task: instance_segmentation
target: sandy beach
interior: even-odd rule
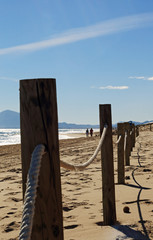
[[[152,188],[153,178],[153,132],[148,129],[141,128],[139,137],[137,137],[136,144],[132,152],[130,159],[131,165],[126,167],[125,178],[126,178],[124,186],[117,184],[117,143],[116,145],[117,136],[113,135],[114,158],[115,178],[116,209],[117,217],[117,224],[113,226],[103,226],[102,191],[101,162],[100,152],[94,162],[83,171],[72,172],[65,169],[61,168],[62,196],[63,210],[64,240],[83,240],[87,239],[98,240],[102,239],[107,240],[118,239],[153,239],[153,192]],[[0,240],[18,239],[21,221],[22,210],[23,206],[22,199],[22,178],[20,145],[0,146],[0,236]],[[66,162],[78,164],[85,162],[91,157],[99,142],[99,136],[96,136],[87,138],[83,136],[82,137],[73,139],[60,140],[60,158]],[[129,213],[123,211],[125,206],[129,206]]]

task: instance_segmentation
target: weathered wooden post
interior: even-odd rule
[[[131,147],[130,142],[130,133],[129,128],[130,130],[130,126],[129,122],[125,122],[124,124],[125,128],[125,132],[127,133],[126,145],[125,158],[125,164],[126,166],[130,166],[130,156],[131,149],[130,145]]]
[[[124,155],[124,133],[125,135],[124,128],[124,123],[119,123],[117,124],[118,134],[118,139],[121,135],[121,138],[118,144],[118,183],[120,184],[124,184],[125,182],[125,170]]]
[[[136,137],[140,136],[139,135],[139,126],[136,126]]]
[[[132,147],[135,147],[135,124],[133,122],[132,127]]]
[[[131,156],[131,154],[133,147],[133,127],[132,122],[129,122],[129,156]]]
[[[152,131],[152,124],[150,124],[150,131]]]
[[[61,190],[60,169],[59,153],[58,132],[57,106],[56,93],[56,79],[33,79],[29,80],[20,80],[20,103],[21,125],[21,143],[22,165],[23,193],[24,196],[26,187],[26,179],[31,159],[31,155],[35,147],[39,144],[45,144],[47,151],[42,160],[41,168],[40,172],[35,209],[31,239],[34,240],[41,240],[50,239],[63,240],[63,231],[62,208]]]
[[[106,123],[108,125],[107,130],[103,145],[102,146],[101,152],[102,166],[102,177],[103,197],[103,210],[104,224],[107,225],[111,225],[115,224],[116,220],[116,213],[115,196],[114,175],[113,151],[112,134],[112,124],[111,111],[111,107],[110,103],[105,105],[99,105],[100,117],[100,134],[102,134],[103,129]]]

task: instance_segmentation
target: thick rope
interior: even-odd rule
[[[92,157],[86,162],[82,164],[76,165],[70,164],[65,162],[61,160],[60,162],[60,166],[69,170],[77,171],[78,170],[83,170],[93,162],[93,161],[96,157],[101,148],[102,145],[104,141],[107,129],[107,125],[105,125],[102,133],[101,138],[97,147]]]
[[[124,159],[126,159],[126,152],[127,138],[127,131],[125,131],[124,142]]]
[[[117,145],[120,141],[122,136],[121,137],[121,134],[116,142]]]
[[[125,131],[124,144],[124,154],[126,152],[126,148],[127,140],[127,131]]]
[[[19,240],[30,240],[31,238],[31,233],[32,229],[33,221],[35,206],[36,193],[38,184],[38,180],[40,169],[42,156],[45,152],[45,146],[41,144],[36,146],[32,154],[31,162],[27,178],[27,184],[24,201],[24,207],[22,217],[22,221],[21,228],[19,236]]]

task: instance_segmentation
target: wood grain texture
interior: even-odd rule
[[[58,132],[57,106],[56,91],[56,79],[32,79],[30,80],[20,80],[20,99],[21,143],[22,170],[23,186],[23,196],[26,188],[26,179],[31,159],[31,155],[36,145],[41,144],[45,144],[47,151],[42,160],[42,162],[39,179],[39,184],[37,192],[36,204],[34,220],[31,239],[34,240],[54,239],[63,240],[63,231],[62,208],[61,190],[60,169],[59,153]]]
[[[103,207],[104,225],[111,225],[115,224],[116,220],[116,214],[115,197],[114,176],[114,172],[113,153],[112,132],[112,128],[111,109],[111,105],[107,104],[105,105],[101,105],[99,106],[100,116],[100,133],[102,134],[103,129],[105,124],[108,126],[106,134],[103,145],[102,146],[101,152],[102,166],[102,176],[103,196]]]

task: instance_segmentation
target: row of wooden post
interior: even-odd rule
[[[134,127],[136,126],[131,122],[125,122],[123,123],[118,123],[117,127],[118,139],[121,135],[121,138],[118,144],[118,182],[120,184],[124,184],[125,182],[125,166],[129,166],[130,164],[130,158],[133,147],[135,147],[135,144],[136,138],[139,134],[139,130],[138,126]],[[126,143],[126,147],[125,145],[124,147],[125,141],[125,134],[127,134]],[[125,147],[125,149],[123,148]]]
[[[31,80],[24,80],[20,81],[20,104],[21,126],[21,145],[22,163],[23,197],[26,189],[26,183],[27,175],[31,159],[31,155],[35,147],[39,144],[45,144],[47,151],[42,160],[42,163],[37,194],[34,219],[31,240],[38,239],[36,240],[50,239],[63,240],[63,227],[62,204],[61,189],[60,166],[59,150],[58,131],[57,103],[56,94],[56,79],[33,79]],[[102,165],[103,213],[104,221],[104,225],[111,225],[115,224],[116,220],[115,190],[114,181],[113,143],[112,142],[112,128],[111,105],[109,104],[99,106],[100,122],[100,132],[101,134],[106,123],[107,125],[107,130],[101,153]],[[126,165],[130,164],[129,158],[131,149],[134,145],[135,141],[133,136],[132,146],[128,139],[132,127],[127,123],[118,123],[118,136],[123,135],[118,145],[118,179],[119,183],[124,183],[124,155],[123,151],[124,145],[124,134],[127,130],[127,140]]]

